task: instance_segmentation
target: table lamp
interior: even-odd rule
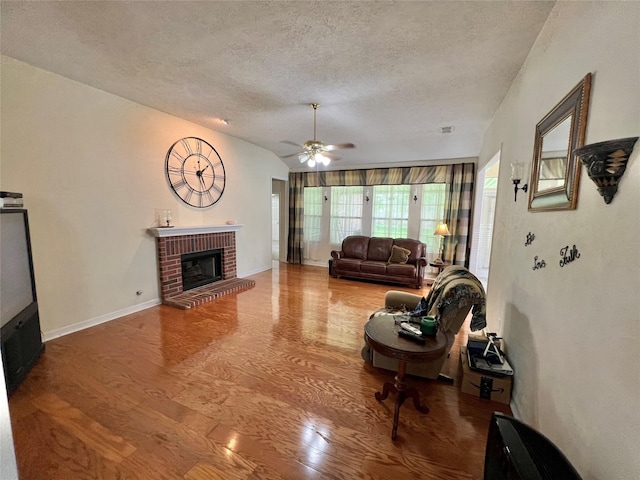
[[[439,251],[439,255],[437,259],[436,259],[434,263],[443,263],[444,241],[444,236],[450,236],[451,234],[448,229],[447,223],[438,223],[434,235],[441,236],[440,243]]]

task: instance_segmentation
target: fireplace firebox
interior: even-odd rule
[[[200,286],[209,284],[223,279],[223,270],[222,263],[223,249],[220,248],[211,250],[203,251],[181,255],[182,284],[183,292]]]

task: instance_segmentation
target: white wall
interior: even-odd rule
[[[535,426],[557,444],[585,479],[640,479],[640,229],[640,143],[636,147],[612,204],[606,205],[583,168],[576,211],[528,213],[526,196],[521,191],[515,204],[508,163],[515,160],[532,162],[535,125],[589,72],[594,72],[585,144],[640,135],[640,2],[558,2],[487,132],[480,157],[481,166],[503,145],[495,231],[488,290],[488,317],[491,329],[503,331],[516,375],[512,407],[517,416]],[[559,248],[576,244],[581,258],[560,269]],[[532,271],[534,255],[546,260],[546,269]],[[536,237],[532,246],[524,247],[526,233],[533,232]]]
[[[29,213],[41,322],[45,338],[70,331],[83,322],[94,323],[158,303],[159,293],[155,240],[145,230],[153,225],[157,208],[171,208],[174,224],[179,226],[221,224],[230,219],[245,226],[237,232],[238,276],[247,275],[271,268],[270,213],[271,176],[288,177],[288,167],[272,153],[256,146],[3,56],[1,76],[1,126],[0,189],[23,192]],[[227,176],[226,188],[220,201],[206,210],[189,207],[176,197],[165,180],[164,163],[167,150],[176,140],[186,136],[198,136],[215,146],[223,160]]]

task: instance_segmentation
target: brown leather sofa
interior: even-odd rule
[[[332,260],[329,274],[337,278],[342,277],[357,278],[408,285],[418,288],[422,287],[425,268],[427,264],[426,253],[426,245],[418,240],[410,239],[396,239],[383,237],[349,236],[343,240],[341,250],[335,250],[331,252]],[[398,253],[406,258],[396,258]],[[391,258],[393,253],[395,258]]]

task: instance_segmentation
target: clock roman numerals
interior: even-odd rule
[[[209,207],[219,201],[224,191],[226,180],[225,168],[221,158],[213,146],[204,140],[194,137],[185,137],[175,142],[167,153],[165,161],[165,173],[172,189],[179,198],[190,206],[201,208]]]
[[[186,139],[182,139],[181,142],[188,155],[186,156],[191,156],[193,153],[189,142],[189,138],[184,138]]]

